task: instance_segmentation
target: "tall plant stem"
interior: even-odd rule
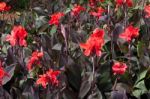
[[[127,13],[127,5],[126,4],[122,7],[124,7],[124,11],[125,17],[124,26],[126,27],[128,22],[126,21],[128,20]]]
[[[128,60],[129,64],[129,74],[131,71],[131,43],[133,42],[130,42],[128,47],[129,51],[128,54],[129,52],[129,62]]]
[[[111,30],[110,27],[111,29],[110,24],[110,5],[108,5],[107,9],[108,15],[107,13],[108,17],[107,23],[108,29],[108,33],[110,33],[111,39],[111,48],[112,58],[113,60],[115,56],[114,51],[114,47],[113,36],[113,32],[109,31]]]
[[[96,57],[92,56],[92,64],[93,62],[92,69],[92,81],[94,81],[95,71],[95,58]]]
[[[113,89],[114,92],[116,89],[117,84],[118,80],[118,78],[116,78],[112,89]]]

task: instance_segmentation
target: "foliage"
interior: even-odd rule
[[[3,75],[3,78],[0,70],[0,80],[2,80],[0,88],[0,97],[3,99],[105,99],[109,98],[114,99],[132,99],[149,97],[150,81],[150,37],[150,19],[148,15],[150,12],[146,12],[145,8],[150,2],[149,0],[127,0],[121,3],[116,2],[119,0],[2,0],[12,7],[4,10],[0,8],[0,25],[1,23],[0,32],[0,62],[5,71],[8,75]],[[16,42],[13,46],[9,43],[10,39],[6,39],[8,35]],[[27,44],[26,46],[22,46],[17,43],[24,42],[25,39]],[[18,25],[24,29],[18,30],[13,28]],[[100,36],[102,31],[105,31],[104,36]],[[98,27],[101,31],[93,31]],[[23,36],[24,31],[27,35]],[[32,68],[28,69],[29,64]]]

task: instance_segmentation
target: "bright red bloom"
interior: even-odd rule
[[[36,64],[40,64],[40,60],[43,56],[43,52],[40,52],[36,51],[32,53],[32,55],[29,60],[27,64],[28,71],[29,70],[33,69],[32,68],[32,65]]]
[[[93,35],[92,33],[89,38],[86,42],[87,43],[82,44],[84,43],[80,43],[80,47],[84,49],[85,49],[84,53],[87,57],[88,56],[92,53],[92,54],[95,53],[96,53],[97,56],[101,56],[101,51],[102,47],[104,44],[104,30],[97,28],[93,31]]]
[[[150,17],[150,4],[144,7],[144,12],[145,10],[146,16],[144,17],[149,18]]]
[[[59,82],[57,78],[57,77],[60,73],[60,71],[55,71],[52,69],[51,69],[44,74],[39,76],[40,77],[36,82],[36,84],[41,84],[45,89],[46,87],[47,86],[45,85],[50,84],[54,86],[57,86]]]
[[[0,60],[0,85],[2,85],[3,78],[6,76],[9,76],[8,73],[6,73],[2,65],[2,62]]]
[[[124,32],[119,35],[120,38],[124,39],[129,42],[131,42],[131,40],[139,35],[139,28],[134,27],[131,25],[127,27]]]
[[[53,71],[51,68],[50,70],[46,72],[46,73],[50,80],[52,85],[56,85],[57,86],[59,82],[57,79],[57,77],[60,73],[60,71]]]
[[[72,10],[71,14],[74,16],[80,15],[79,14],[80,12],[85,10],[85,8],[79,5],[75,5],[73,9]]]
[[[64,16],[64,13],[60,12],[53,14],[50,16],[51,18],[49,21],[50,26],[51,25],[55,24],[53,25],[58,25],[59,24],[59,20],[62,19],[60,18]]]
[[[119,62],[115,62],[112,67],[113,73],[116,75],[117,74],[121,75],[125,73],[127,68],[127,65],[125,63]]]
[[[100,18],[105,11],[102,7],[98,7],[97,10],[97,12],[93,12],[93,11],[89,13],[92,15],[96,17]]]
[[[37,85],[41,84],[45,89],[49,81],[49,79],[46,74],[42,74],[44,75],[39,75],[40,79],[39,77],[38,80],[37,79],[36,84],[39,84]]]
[[[3,11],[7,11],[11,9],[10,5],[9,7],[5,2],[0,2],[0,12]]]
[[[7,35],[6,37],[6,41],[9,41],[12,46],[18,45],[19,44],[21,46],[27,46],[27,44],[25,38],[27,37],[27,33],[25,29],[25,28],[20,25],[18,26],[14,26],[11,32],[11,35]]]
[[[133,1],[131,0],[116,0],[117,5],[120,6],[124,4],[127,4],[128,7],[132,7],[133,5]]]

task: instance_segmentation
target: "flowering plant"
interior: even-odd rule
[[[135,99],[149,97],[150,81],[150,68],[149,70],[150,62],[150,31],[149,33],[150,26],[150,0],[2,0],[8,2],[0,2],[0,47],[0,97],[7,99],[82,99]]]

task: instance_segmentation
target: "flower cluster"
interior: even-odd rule
[[[39,64],[38,65],[40,64],[40,60],[43,56],[43,52],[40,52],[36,51],[32,53],[32,55],[29,60],[27,64],[28,71],[29,70],[31,70],[33,65],[37,64],[35,65]]]
[[[121,6],[121,5],[125,4],[129,7],[132,7],[133,5],[133,1],[131,0],[116,0],[117,6]]]
[[[80,15],[79,14],[80,12],[85,10],[85,8],[79,5],[75,5],[72,10],[71,14],[74,16]]]
[[[64,13],[60,12],[56,12],[58,13],[55,13],[50,16],[51,18],[49,21],[50,26],[51,25],[55,25],[58,26],[59,24],[59,20],[62,19],[60,18],[64,16]]]
[[[27,46],[27,44],[25,38],[26,38],[28,33],[26,32],[25,28],[20,25],[18,26],[14,26],[11,32],[11,35],[7,35],[6,37],[6,41],[9,41],[12,47],[13,46],[18,45],[23,46]]]
[[[130,43],[132,39],[138,36],[139,34],[139,28],[134,27],[131,25],[129,25],[125,30],[124,32],[119,35],[119,37],[124,39]]]
[[[96,12],[92,11],[91,10],[90,14],[98,18],[100,18],[105,11],[102,7],[99,7],[95,10],[98,10]]]
[[[53,69],[49,69],[49,71],[48,71],[44,74],[43,75],[39,75],[40,79],[39,77],[38,80],[37,79],[36,84],[40,85],[38,84],[41,84],[45,89],[47,85],[47,84],[54,85],[52,86],[56,86],[60,83],[59,82],[57,78],[57,77],[60,73],[60,71],[54,71]]]
[[[150,16],[150,5],[148,5],[144,7],[144,12],[145,10],[146,16],[144,17],[149,18]]]
[[[125,73],[127,68],[127,65],[125,63],[119,62],[115,62],[112,67],[112,68],[114,75],[119,74],[117,75],[121,75]]]
[[[0,2],[0,12],[5,11],[7,11],[11,9],[10,5],[9,7],[5,2]]]
[[[80,43],[80,47],[84,49],[85,49],[84,53],[87,57],[88,56],[92,53],[92,54],[96,52],[97,57],[98,56],[101,56],[101,49],[104,44],[104,30],[97,28],[96,28],[90,36],[88,40],[87,39],[86,43],[82,44],[84,43]]]
[[[96,26],[102,27],[107,30],[104,31],[103,29],[97,28],[91,33],[85,43],[80,43],[79,45],[82,50],[83,48],[83,52],[85,56],[101,56],[103,51],[102,49],[105,43],[104,36],[104,35],[110,39],[106,39],[107,43],[104,49],[105,52],[106,50],[106,55],[104,52],[104,57],[102,60],[102,66],[104,62],[104,66],[105,65],[104,61],[111,60],[109,59],[113,60],[113,53],[110,52],[114,51],[116,56],[122,56],[127,54],[126,52],[124,53],[120,53],[121,48],[127,47],[121,45],[117,42],[114,42],[117,37],[124,39],[127,43],[131,44],[132,39],[137,37],[139,36],[140,26],[139,28],[127,23],[127,27],[125,27],[124,31],[116,36],[113,35],[114,32],[119,32],[120,30],[121,25],[126,21],[126,16],[131,22],[134,15],[135,14],[130,13],[127,12],[129,7],[132,7],[134,4],[133,0],[110,0],[109,4],[106,4],[107,2],[103,4],[104,0],[88,0],[87,2],[89,3],[90,7],[86,7],[85,3],[84,5],[83,3],[84,7],[80,5],[76,4],[73,7],[70,13],[69,14],[67,13],[65,18],[68,18],[70,14],[73,16],[77,16],[81,14],[81,12],[85,11],[88,12],[88,16],[81,20],[81,23],[72,18],[79,18],[77,17],[71,17],[71,21],[67,22],[68,21],[64,21],[64,23],[66,30],[65,32],[67,32],[65,36],[69,38],[68,39],[64,39],[60,37],[59,38],[55,37],[61,32],[64,32],[63,29],[59,28],[58,34],[48,35],[48,37],[46,33],[49,32],[49,27],[42,26],[39,28],[36,27],[36,24],[31,24],[29,21],[30,25],[26,27],[35,26],[33,33],[34,32],[38,32],[41,36],[42,34],[42,39],[40,42],[39,38],[41,37],[38,35],[36,35],[36,39],[38,38],[39,42],[38,45],[38,49],[41,47],[43,51],[47,51],[50,52],[46,55],[51,58],[50,61],[53,65],[59,63],[60,63],[63,67],[66,62],[62,62],[64,57],[68,56],[66,60],[63,60],[68,62],[68,57],[69,59],[70,55],[73,60],[75,55],[71,53],[74,51],[78,52],[78,50],[76,50],[76,41],[80,40],[80,35],[73,34],[75,30],[77,33],[81,33],[83,31],[87,31],[94,27],[98,27]],[[18,46],[22,48],[27,46],[27,42],[26,39],[28,35],[27,31],[24,27],[20,25],[15,25],[12,29],[11,33],[6,36],[6,41],[10,43],[11,46],[16,46],[9,50],[14,54],[18,51],[17,50]],[[45,89],[46,88],[48,84],[53,86],[58,87],[59,83],[58,76],[62,73],[58,70],[48,69],[50,70],[46,71],[40,75],[38,77],[36,81],[37,86],[38,85],[42,85]],[[34,51],[27,61],[26,68],[20,70],[24,70],[28,69],[28,72],[33,71],[31,70],[35,68],[33,67],[44,65],[44,64],[45,63],[41,63],[41,60],[44,55],[44,53],[39,51]],[[122,75],[126,72],[128,67],[125,63],[117,61],[111,66],[110,66],[114,75]],[[65,13],[61,12],[57,12],[50,15],[50,20],[48,21],[49,25],[52,25],[59,26],[61,20],[65,15]],[[5,76],[9,76],[5,71],[5,70],[2,65],[2,63],[0,60],[0,85],[2,85],[3,79]],[[50,54],[52,53],[53,54],[53,49],[51,52],[52,47],[56,44],[58,44],[62,45],[62,49],[58,51],[54,51],[54,52],[58,53],[60,57],[53,57],[55,56]],[[93,73],[98,72],[100,71],[95,70],[97,71],[94,70],[100,67],[96,67],[101,61],[100,57],[93,57]],[[0,12],[7,11],[11,9],[10,5],[9,7],[5,2],[0,2]],[[24,55],[17,54],[15,57],[16,61],[19,65],[16,66],[18,66],[22,63],[22,59],[25,59]],[[144,11],[146,15],[145,18],[150,18],[150,4],[144,7]],[[115,7],[111,4],[115,4],[116,8],[121,8],[121,11],[125,11],[125,17],[120,12],[116,13],[117,10],[111,9],[111,8]],[[50,46],[46,44],[47,45],[39,45],[49,41],[54,41]],[[106,18],[106,20],[102,21],[102,23],[99,19],[105,14]],[[95,18],[97,18],[97,20],[91,20],[90,18],[91,16]],[[75,45],[75,50],[70,50],[70,48]],[[79,60],[79,62],[75,60],[79,65],[83,62]],[[88,93],[90,93],[92,89],[84,96],[88,97]],[[18,53],[25,50],[19,49]],[[61,53],[64,52],[68,52],[70,53],[63,54]],[[104,9],[108,7],[108,12]],[[119,51],[114,50],[118,48],[120,48]],[[140,54],[137,59],[141,59]],[[69,77],[67,73],[65,73],[67,78]],[[32,47],[36,48],[37,47],[31,45],[31,49]],[[71,6],[67,4],[67,8]],[[105,31],[109,33],[105,35]],[[142,36],[142,41],[144,37],[145,36]],[[109,6],[110,4],[110,12],[109,10]],[[4,53],[5,54],[1,56],[3,57],[6,54]],[[21,62],[19,59],[21,56]],[[141,24],[144,26],[145,23]],[[37,75],[39,72],[36,71]],[[70,80],[69,82],[68,86],[70,84]],[[123,60],[124,58],[122,60],[124,61],[128,59]],[[54,11],[56,10],[58,9],[54,9]],[[44,31],[44,35],[43,37],[43,33]],[[72,32],[72,34],[68,33]],[[74,43],[74,39],[75,37],[75,41]],[[81,58],[83,57],[79,57],[79,59]],[[67,70],[64,72],[68,72]],[[71,23],[76,22],[73,24]],[[136,25],[136,22],[132,22],[135,23]],[[89,28],[86,30],[84,29]],[[49,60],[49,57],[48,59],[45,60]],[[87,13],[84,14],[87,15]],[[131,11],[132,12],[133,8]],[[73,28],[75,29],[70,29]],[[9,65],[9,60],[8,63]],[[69,88],[72,89],[74,88]],[[96,65],[95,64],[96,61]]]

